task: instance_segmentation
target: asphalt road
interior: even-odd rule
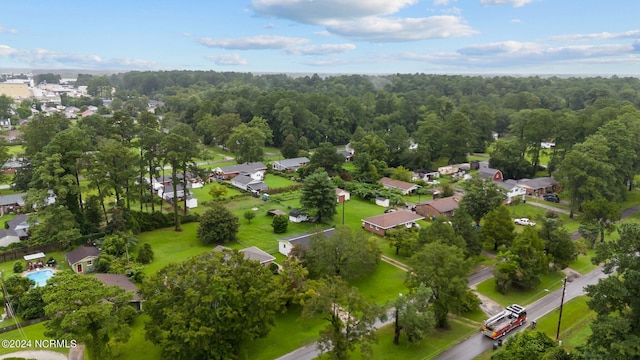
[[[277,360],[311,360],[321,355],[316,346],[318,343],[314,342],[293,351],[276,359]],[[469,285],[475,285],[493,276],[491,267],[487,267],[469,276]],[[393,322],[393,308],[387,312],[388,320],[384,322],[376,321],[375,326],[376,328],[380,328]]]
[[[479,332],[479,333],[451,348],[439,356],[437,359],[442,360],[469,360],[474,358],[491,349],[495,340],[489,338]],[[528,321],[536,320],[546,314],[559,308],[561,300],[562,288],[551,293],[526,307],[528,316]],[[591,272],[566,284],[565,302],[576,297],[584,294],[584,286],[597,283],[599,279],[606,277],[601,268],[597,268]],[[526,328],[522,327],[516,331]]]

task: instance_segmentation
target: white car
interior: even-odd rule
[[[515,224],[525,226],[529,225],[530,226],[535,226],[536,224],[537,223],[527,218],[518,218],[514,220],[514,222]]]

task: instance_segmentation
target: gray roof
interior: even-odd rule
[[[252,247],[245,248],[238,251],[244,254],[245,259],[251,260],[258,261],[262,264],[271,261],[275,260],[275,257],[256,247],[252,245]]]
[[[0,229],[0,240],[1,238],[10,237],[20,237],[18,233],[16,231],[9,229]]]
[[[490,178],[492,178],[496,172],[500,171],[499,170],[491,168],[485,167],[480,167],[478,170],[479,173],[481,177],[485,179]]]
[[[260,180],[256,180],[251,177],[247,175],[238,175],[232,179],[232,183],[237,183],[243,185],[248,185],[252,183],[253,182],[257,182]]]
[[[307,249],[310,245],[310,241],[313,236],[317,234],[323,234],[327,238],[331,237],[336,229],[334,228],[324,230],[304,233],[285,238],[277,240],[280,241],[289,242],[293,246],[297,245]]]
[[[168,185],[163,187],[163,192],[164,194],[173,193],[173,185]],[[176,191],[179,191],[177,192],[184,190],[182,185],[180,184],[176,184]]]
[[[26,194],[27,193],[22,193],[18,194],[12,194],[8,195],[0,196],[0,206],[3,206],[17,204],[21,206],[22,206],[26,203],[25,202],[23,198]]]
[[[138,288],[126,275],[122,274],[95,274],[94,276],[101,281],[107,286],[117,286],[127,291],[133,292],[133,301],[141,301],[141,297],[138,293]]]
[[[527,179],[522,179],[519,183],[525,186],[535,189],[541,189],[550,187],[556,184],[558,182],[551,177],[539,177],[541,178]]]
[[[350,158],[354,155],[350,152],[345,150],[343,151],[337,151],[337,153],[345,157],[346,158]]]
[[[252,163],[246,163],[228,166],[216,168],[223,174],[244,173],[253,173],[257,171],[265,170],[268,168],[261,162],[254,162]]]
[[[27,216],[26,214],[17,214],[13,219],[8,222],[9,229],[15,229],[20,225],[25,225],[22,223],[26,223],[28,229]]]
[[[247,188],[256,191],[264,191],[268,190],[268,186],[263,182],[261,181],[259,182],[253,183],[248,185]]]
[[[89,247],[83,246],[75,249],[65,255],[66,260],[73,265],[78,262],[87,257],[92,256],[96,257],[100,254],[100,250],[95,247]]]
[[[285,168],[296,168],[306,164],[310,161],[307,157],[296,157],[298,158],[282,159],[284,160],[273,161],[273,163],[277,163],[281,166]]]
[[[22,168],[24,164],[24,159],[20,158],[12,158],[5,162],[2,166],[3,169],[13,169]]]

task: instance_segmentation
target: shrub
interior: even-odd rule
[[[138,253],[137,260],[139,262],[143,264],[147,264],[152,262],[154,258],[154,254],[151,245],[148,243],[144,243]]]
[[[274,233],[279,234],[286,233],[288,228],[289,220],[288,221],[288,216],[284,215],[275,215],[272,224],[273,230],[274,228]]]
[[[15,263],[14,261],[13,269],[14,273],[20,273],[24,271],[25,271],[25,266],[23,262],[24,261],[18,260]]]

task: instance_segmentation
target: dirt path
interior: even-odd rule
[[[409,270],[408,266],[401,262],[387,256],[383,255],[381,255],[381,260],[398,268],[403,271],[408,272]]]

